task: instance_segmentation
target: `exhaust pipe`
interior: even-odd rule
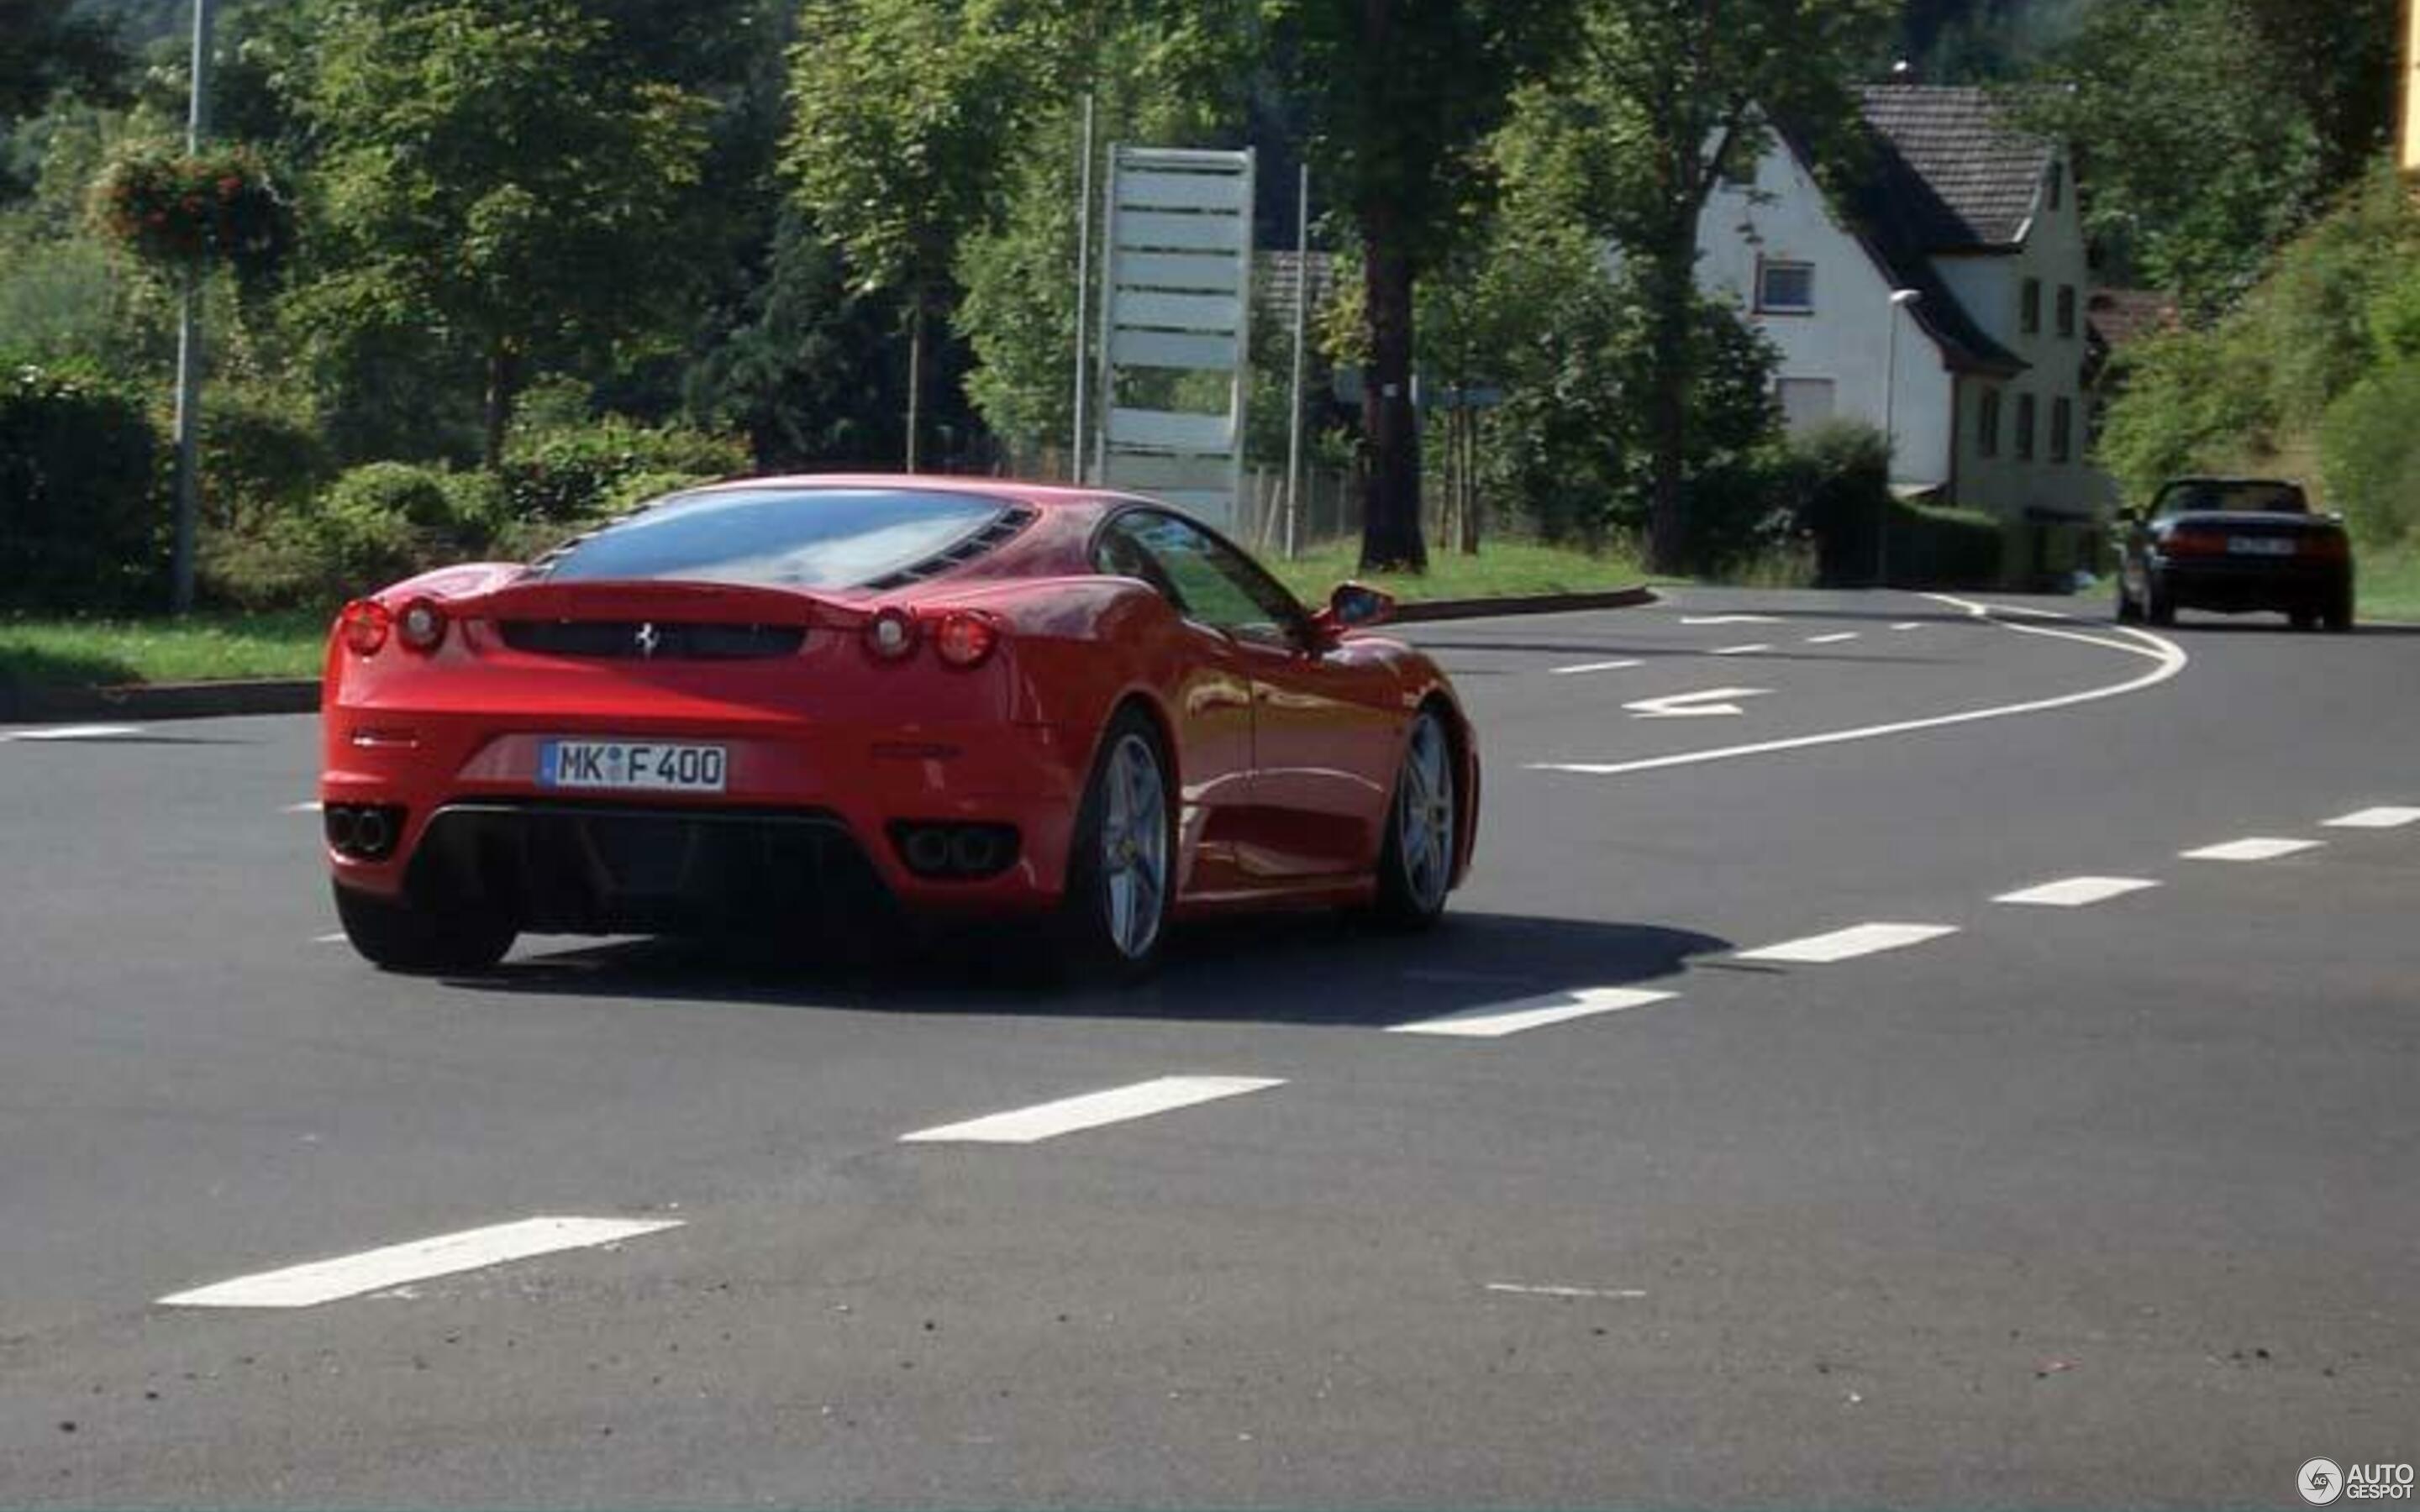
[[[908,833],[902,847],[906,859],[912,870],[923,875],[939,874],[950,868],[952,847],[948,833],[940,826],[917,826]]]
[[[329,805],[323,811],[324,829],[328,844],[339,853],[351,854],[355,848],[356,810],[349,806]]]
[[[383,809],[372,807],[361,810],[352,826],[352,848],[359,855],[367,859],[382,859],[391,849],[394,839],[388,818]]]
[[[978,875],[995,870],[997,862],[998,847],[995,837],[987,827],[969,825],[958,829],[949,842],[949,859],[952,869],[962,874]]]

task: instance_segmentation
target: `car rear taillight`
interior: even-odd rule
[[[996,625],[986,617],[970,611],[952,610],[940,619],[934,638],[937,653],[944,663],[954,668],[970,669],[980,665],[991,656],[998,645],[1000,634]]]
[[[2225,555],[2227,550],[2226,538],[2222,534],[2187,530],[2180,530],[2171,533],[2162,544],[2164,554],[2172,557],[2196,557]]]
[[[339,613],[340,635],[349,649],[365,657],[375,655],[386,643],[394,618],[384,605],[374,599],[361,599],[349,602]]]
[[[2299,554],[2310,560],[2332,563],[2340,563],[2350,560],[2349,541],[2343,535],[2335,533],[2313,533],[2304,537],[2300,544]]]
[[[423,655],[432,654],[441,645],[446,633],[447,618],[442,609],[434,601],[424,597],[412,599],[394,620],[398,640],[405,648]]]
[[[863,637],[866,649],[879,661],[902,661],[914,653],[919,638],[917,622],[906,610],[896,608],[887,608],[876,612],[865,622]]]

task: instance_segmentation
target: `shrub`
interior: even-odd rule
[[[1834,585],[1872,582],[1877,563],[1876,530],[1889,505],[1890,444],[1878,428],[1855,421],[1830,422],[1791,440],[1777,466],[1777,486],[1787,499],[1800,532],[1814,537],[1819,581]]]
[[[500,493],[494,485],[465,484],[461,476],[405,463],[376,462],[344,472],[311,507],[216,533],[207,545],[202,564],[210,597],[247,609],[323,608],[430,567],[461,559],[483,548],[493,527],[492,501]]]
[[[2420,359],[2390,365],[2345,393],[2330,408],[2321,429],[2322,462],[2329,501],[2344,513],[2356,538],[2366,547],[2387,547],[2410,538],[2420,529]]]
[[[619,516],[651,501],[675,492],[717,481],[717,475],[673,471],[649,471],[633,474],[616,483],[608,492],[604,501],[604,513],[610,516]]]
[[[0,365],[0,601],[15,607],[54,609],[124,609],[159,591],[166,562],[166,510],[159,488],[161,440],[138,396],[74,368]]]
[[[223,384],[209,393],[202,410],[202,505],[209,518],[215,523],[241,526],[307,510],[336,475],[336,460],[304,408],[290,395],[271,390]]]
[[[2002,582],[2005,537],[2002,522],[1979,511],[1928,507],[1893,502],[1888,554],[1888,578],[1894,584],[1969,588],[1994,588]]]
[[[686,478],[731,476],[747,471],[750,459],[742,440],[676,425],[650,428],[614,416],[590,425],[520,435],[508,446],[502,474],[511,516],[525,521],[580,522],[603,514],[619,486],[643,474],[677,474]]]

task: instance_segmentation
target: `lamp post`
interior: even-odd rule
[[[1901,310],[1918,302],[1922,296],[1918,289],[1895,289],[1889,296],[1886,317],[1888,322],[1884,403],[1884,429],[1886,446],[1885,487],[1877,527],[1875,582],[1878,587],[1887,584],[1888,537],[1892,495],[1890,486],[1892,466],[1898,454],[1895,419],[1898,333]]]
[[[199,503],[200,393],[202,379],[201,273],[197,265],[184,271],[178,328],[178,353],[174,422],[178,464],[171,573],[172,610],[181,616],[194,606]],[[187,146],[188,155],[197,155],[209,130],[209,69],[214,0],[194,0]]]

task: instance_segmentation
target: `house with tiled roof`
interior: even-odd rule
[[[2089,463],[2086,377],[2090,272],[2071,158],[2062,146],[2010,127],[1990,95],[1977,88],[1895,85],[1862,91],[1865,153],[1849,187],[1836,196],[1823,189],[1803,141],[1778,130],[1760,161],[1713,193],[1699,222],[1700,285],[1730,298],[1780,351],[1776,398],[1793,432],[1841,417],[1864,421],[1893,438],[1893,486],[1903,495],[1985,510],[2009,520],[2055,523],[2093,519],[2114,495],[2107,478]]]

